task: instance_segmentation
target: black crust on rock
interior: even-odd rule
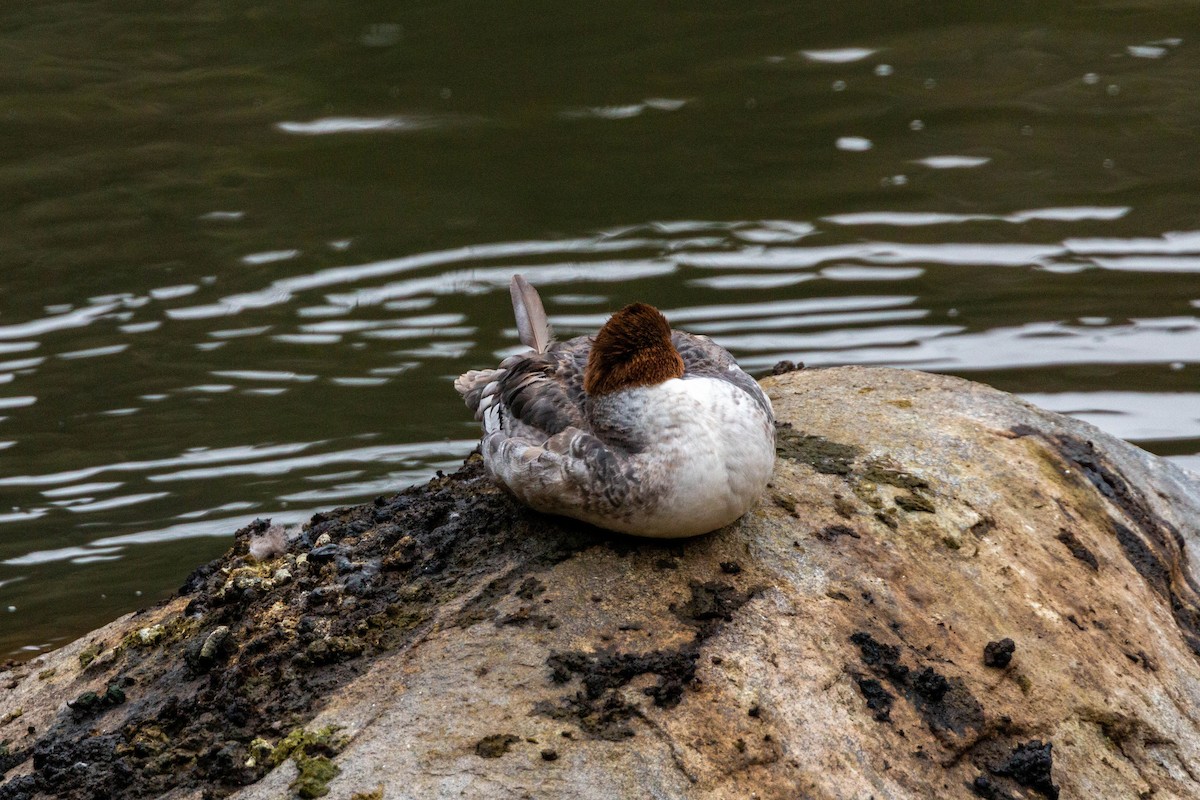
[[[1004,668],[1008,666],[1016,649],[1015,642],[1010,638],[1005,638],[998,641],[989,642],[985,645],[983,659],[985,665],[994,668]]]
[[[1026,426],[1017,426],[1010,431],[1017,436],[1035,436],[1042,439],[1066,467],[1062,472],[1065,480],[1074,480],[1080,485],[1091,486],[1110,507],[1110,528],[1126,559],[1153,590],[1168,602],[1181,633],[1193,652],[1200,657],[1200,588],[1192,576],[1182,535],[1172,524],[1155,513],[1141,491],[1130,485],[1096,448],[1092,442],[1064,434],[1046,437]],[[1085,547],[1080,552],[1060,537],[1075,556],[1091,566],[1095,558]]]
[[[946,677],[928,664],[914,670],[901,662],[901,647],[885,644],[866,632],[860,631],[850,636],[850,642],[859,648],[860,662],[879,678],[887,681],[912,707],[932,733],[942,738],[962,737],[984,729],[984,709],[959,677]],[[888,715],[881,716],[877,707],[879,694],[872,685],[865,686],[860,676],[858,684],[877,720],[888,721]]]
[[[640,675],[652,674],[658,677],[658,683],[642,690],[659,708],[670,709],[679,704],[687,687],[693,682],[703,645],[754,595],[754,590],[743,593],[728,584],[717,582],[691,582],[689,600],[681,606],[672,606],[675,616],[695,630],[693,640],[679,647],[640,653],[619,652],[609,648],[599,648],[592,652],[553,652],[547,659],[551,681],[563,685],[578,677],[583,690],[562,698],[558,704],[543,702],[534,707],[535,712],[552,718],[574,721],[583,732],[595,738],[617,741],[635,735],[629,720],[640,715],[640,711],[621,697],[618,690]]]
[[[26,748],[9,751],[2,765],[10,769],[32,759],[32,773],[0,784],[0,800],[22,800],[42,793],[70,800],[152,798],[177,789],[204,788],[208,796],[221,797],[260,779],[272,766],[266,762],[246,767],[249,745],[256,736],[279,737],[313,718],[327,697],[367,669],[376,656],[411,642],[441,602],[475,589],[481,577],[508,565],[508,571],[464,605],[459,622],[496,618],[495,604],[513,592],[536,597],[540,588],[528,575],[605,541],[585,532],[571,532],[521,508],[491,485],[475,456],[455,474],[365,505],[318,514],[288,546],[291,555],[309,554],[308,564],[296,564],[288,581],[230,580],[230,571],[251,565],[246,542],[268,525],[261,519],[236,534],[230,553],[191,572],[179,593],[190,600],[184,613],[163,619],[167,632],[161,645],[119,644],[113,657],[116,692],[101,687],[80,697]],[[278,602],[296,616],[293,626],[259,626],[255,621]],[[311,552],[322,533],[331,541]],[[136,678],[136,690],[121,691]],[[96,735],[98,726],[113,733]]]

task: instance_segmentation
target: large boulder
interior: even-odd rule
[[[976,383],[907,370],[845,368],[791,373],[763,381],[780,419],[776,475],[759,508],[726,530],[683,542],[641,541],[526,512],[493,487],[473,458],[457,473],[376,503],[317,516],[282,554],[257,563],[247,552],[265,524],[241,531],[228,555],[194,574],[175,601],[126,618],[0,677],[0,768],[8,769],[0,798],[74,797],[403,798],[909,798],[1200,797],[1200,577],[1191,559],[1200,535],[1200,481],[1176,467],[1097,430]]]

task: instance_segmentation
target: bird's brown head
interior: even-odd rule
[[[627,388],[658,384],[670,379],[682,377],[684,370],[682,358],[672,344],[670,328],[664,316],[655,307],[642,303],[636,303],[627,306],[614,314],[599,331],[592,346],[584,377],[584,390],[588,395],[596,396]]]

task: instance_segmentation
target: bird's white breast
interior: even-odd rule
[[[597,409],[609,422],[622,427],[647,444],[633,459],[644,487],[656,498],[644,517],[630,521],[628,528],[644,536],[673,537],[688,536],[713,530],[734,521],[753,506],[771,476],[775,458],[773,423],[766,409],[746,392],[728,381],[710,377],[673,379],[654,386],[623,390],[608,397]]]

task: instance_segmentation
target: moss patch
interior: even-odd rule
[[[118,655],[129,649],[158,647],[180,641],[192,635],[196,629],[197,622],[180,614],[176,614],[162,622],[135,630],[125,636],[115,649]]]
[[[329,793],[328,783],[340,773],[340,768],[332,760],[344,747],[349,739],[339,734],[337,726],[330,726],[314,731],[298,728],[289,733],[271,752],[270,761],[274,767],[291,758],[300,773],[289,786],[298,796],[307,800],[323,796]]]
[[[870,461],[860,475],[862,480],[877,484],[885,484],[912,492],[928,488],[928,483],[923,479],[905,471],[899,466],[889,461]]]
[[[482,758],[499,758],[507,753],[513,743],[520,741],[519,737],[509,734],[492,734],[478,741],[474,747],[476,755]]]
[[[931,513],[935,513],[935,506],[929,499],[915,494],[898,495],[894,501],[896,506],[905,511],[912,512]]]
[[[92,691],[85,692],[73,700],[66,703],[68,707],[78,719],[97,714],[126,702],[126,694],[118,683],[109,684],[103,694]]]
[[[863,453],[855,446],[833,442],[822,437],[803,434],[795,430],[790,423],[777,423],[776,428],[776,451],[778,456],[810,465],[816,471],[824,474],[849,475],[853,468],[853,461]]]
[[[1093,571],[1099,571],[1099,563],[1096,557],[1078,538],[1073,531],[1063,528],[1055,538],[1067,547],[1073,557],[1086,564]]]
[[[328,726],[315,731],[311,731],[301,728],[294,729],[274,747],[270,759],[273,766],[278,766],[288,759],[313,754],[333,756],[340,752],[348,742],[348,738],[338,734],[339,728],[335,726]]]
[[[340,773],[340,768],[329,759],[323,756],[297,759],[296,763],[299,770],[299,775],[289,786],[298,796],[307,800],[324,796],[329,793],[328,783]]]
[[[92,664],[104,649],[104,642],[97,641],[88,646],[81,651],[78,657],[81,669],[85,669]]]

